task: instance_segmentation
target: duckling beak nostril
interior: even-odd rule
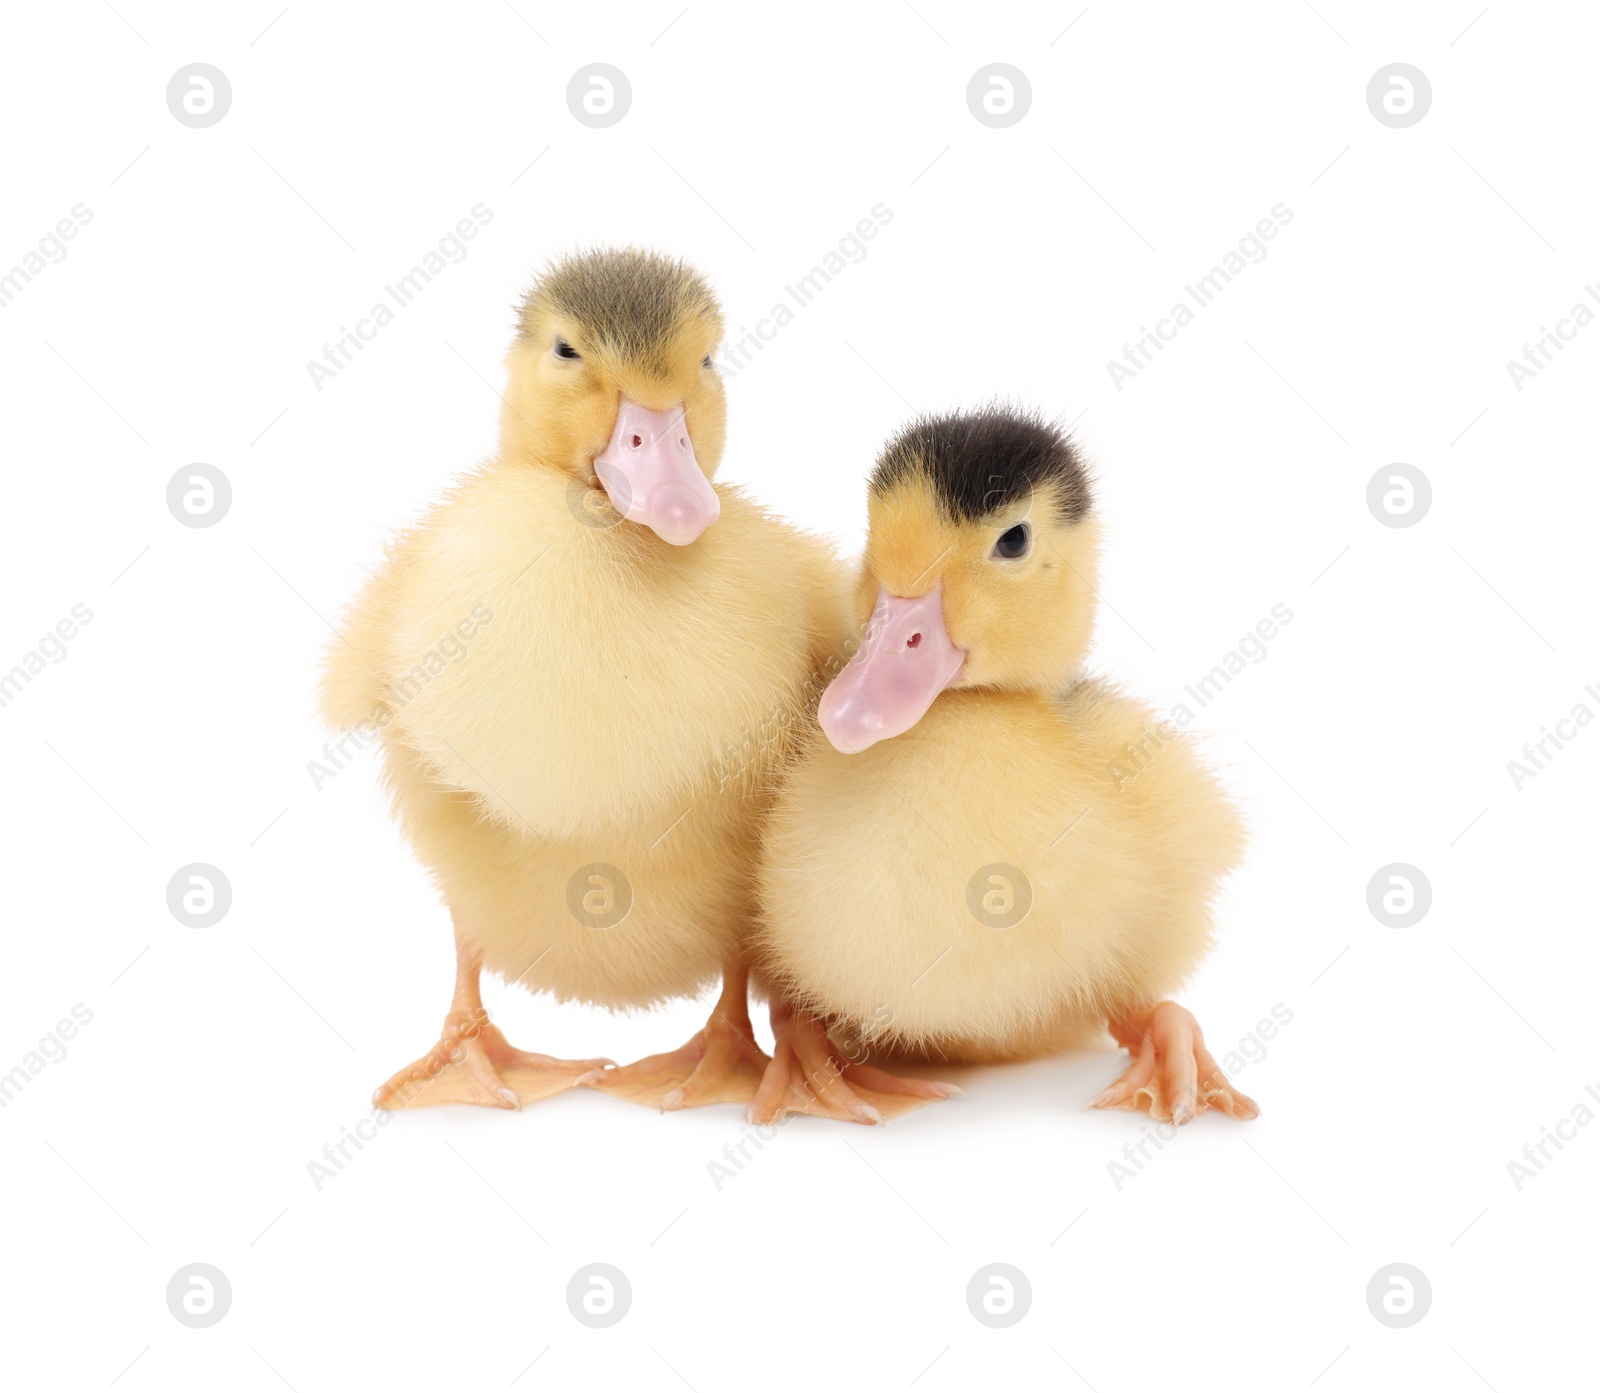
[[[877,742],[906,732],[922,718],[939,694],[959,676],[967,655],[952,642],[942,616],[942,583],[927,594],[910,600],[880,592],[860,650],[822,695],[817,720],[831,743],[842,753],[858,753]]]
[[[622,396],[610,443],[594,460],[594,470],[617,512],[628,520],[648,527],[671,545],[686,546],[697,540],[720,516],[720,499],[698,464],[689,436],[684,430],[683,406],[667,411],[652,410]]]

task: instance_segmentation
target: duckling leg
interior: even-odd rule
[[[603,1092],[664,1111],[722,1103],[746,1103],[754,1096],[769,1059],[756,1043],[748,1009],[748,965],[736,961],[725,968],[721,994],[704,1027],[683,1046],[672,1052],[650,1056],[624,1067],[586,1074],[578,1081]]]
[[[1132,1010],[1109,1022],[1110,1033],[1134,1056],[1129,1068],[1108,1088],[1091,1100],[1089,1107],[1131,1110],[1147,1109],[1154,1119],[1184,1125],[1210,1106],[1241,1120],[1254,1119],[1260,1111],[1255,1102],[1231,1084],[1204,1044],[1198,1023],[1187,1009],[1168,1001]]]
[[[465,943],[457,925],[457,971],[452,1004],[438,1042],[428,1053],[399,1071],[374,1092],[373,1104],[389,1110],[460,1102],[514,1110],[575,1086],[581,1076],[612,1063],[608,1059],[564,1060],[514,1049],[499,1029],[490,1023],[480,995],[481,954]]]
[[[954,1085],[896,1076],[880,1069],[841,1058],[821,1020],[793,1004],[775,999],[771,1010],[776,1052],[746,1113],[751,1123],[770,1124],[791,1113],[800,1113],[871,1125],[893,1118],[932,1102],[963,1093]]]

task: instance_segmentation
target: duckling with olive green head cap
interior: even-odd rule
[[[869,539],[855,604],[866,639],[820,700],[819,728],[773,807],[762,854],[759,970],[775,994],[779,1049],[750,1111],[761,1121],[787,1112],[795,1065],[825,1030],[888,1054],[974,1064],[1033,1057],[1092,1042],[1107,1026],[1135,1059],[1092,1107],[1148,1108],[1155,1118],[1185,1123],[1209,1106],[1245,1119],[1258,1111],[1219,1071],[1190,1012],[1166,999],[1196,967],[1212,941],[1212,897],[1242,850],[1241,824],[1215,779],[1158,716],[1080,673],[1093,625],[1099,536],[1087,474],[1072,442],[1031,415],[995,409],[917,421],[886,447],[870,484]],[[1149,746],[1153,730],[1160,742],[1133,779],[1119,775],[1127,747]],[[851,1088],[848,1065],[832,1091]]]
[[[750,1098],[766,1062],[749,1029],[746,954],[759,826],[774,776],[845,633],[846,583],[830,551],[711,479],[723,454],[727,403],[711,355],[722,334],[721,312],[705,280],[677,260],[631,249],[585,252],[554,263],[526,297],[510,356],[499,452],[398,541],[358,601],[328,662],[323,705],[334,723],[377,731],[401,827],[449,906],[457,945],[455,992],[440,1042],[377,1090],[384,1108],[455,1102],[514,1108],[581,1083],[665,1109]],[[617,1009],[646,1007],[723,980],[723,993],[705,1028],[681,1049],[616,1070],[605,1060],[567,1060],[515,1050],[485,1015],[478,984],[483,969],[530,989]]]

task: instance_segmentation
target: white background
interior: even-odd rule
[[[1592,725],[1518,791],[1505,765],[1600,682],[1593,616],[1595,326],[1518,392],[1505,364],[1599,283],[1594,15],[1579,5],[1284,3],[1226,6],[715,5],[191,6],[76,1],[8,13],[3,270],[81,201],[94,218],[0,313],[6,477],[0,670],[82,603],[94,618],[0,714],[7,789],[7,956],[0,982],[0,1072],[20,1063],[78,1002],[94,1020],[0,1112],[7,1383],[48,1388],[675,1387],[1096,1388],[1551,1388],[1589,1365],[1598,1126],[1587,1127],[1518,1191],[1506,1165],[1597,1086],[1592,792],[1600,734]],[[580,1090],[515,1115],[446,1108],[401,1116],[318,1191],[306,1165],[366,1114],[369,1090],[434,1039],[450,989],[449,921],[380,806],[371,754],[316,792],[306,769],[326,739],[311,698],[319,650],[384,538],[493,447],[511,305],[545,257],[585,242],[641,242],[688,257],[721,291],[732,327],[752,324],[879,202],[893,221],[746,370],[731,378],[727,479],[858,550],[874,451],[910,412],[1014,397],[1072,422],[1097,463],[1107,549],[1095,667],[1165,709],[1280,602],[1294,620],[1196,721],[1249,812],[1254,848],[1224,900],[1220,949],[1185,993],[1220,1055],[1281,1002],[1294,1018],[1239,1080],[1264,1109],[1248,1126],[1207,1114],[1119,1189],[1107,1169],[1148,1120],[1080,1109],[1122,1066],[1112,1052],[965,1075],[970,1095],[878,1131],[799,1121],[718,1190],[706,1168],[743,1129],[733,1107],[664,1117]],[[515,1042],[554,1054],[634,1057],[684,1040],[704,1005],[625,1020],[493,989],[488,1002]],[[1293,222],[1139,377],[1117,389],[1105,365],[1280,202]],[[304,366],[481,201],[493,221],[336,379],[316,390]],[[198,860],[226,871],[234,905],[215,929],[180,926],[164,901],[172,872]],[[165,508],[167,479],[198,460],[230,477],[233,509],[215,528],[182,528]],[[629,1275],[632,1310],[607,1331],[577,1324],[563,1296],[573,1271],[603,1260]],[[197,1260],[228,1274],[233,1305],[220,1325],[192,1331],[167,1312],[168,1277]],[[225,120],[190,130],[166,110],[167,79],[193,60],[221,67],[234,89]],[[1433,507],[1414,528],[1381,527],[1364,502],[1370,476],[1399,460],[1428,475]],[[1367,80],[1393,60],[1421,67],[1434,95],[1420,124],[1391,130],[1368,112]],[[1367,1280],[1391,1261],[1420,1267],[1434,1293],[1424,1321],[1396,1331],[1368,1313]],[[994,60],[1028,74],[1032,108],[1008,130],[981,126],[964,101],[969,77]],[[1365,903],[1372,873],[1399,860],[1426,872],[1433,908],[1409,930],[1380,925]],[[604,131],[572,119],[566,81],[593,60],[630,76],[632,109]],[[998,1331],[967,1313],[967,1280],[995,1260],[1028,1274],[1030,1314]]]

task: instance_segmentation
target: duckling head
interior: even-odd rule
[[[862,645],[820,699],[818,722],[836,749],[851,754],[911,729],[945,689],[979,687],[1024,690],[1059,690],[1079,668],[1092,636],[1098,544],[1087,473],[1077,451],[1065,434],[1033,415],[999,407],[918,420],[887,444],[870,483],[868,543],[857,601],[858,617],[867,617]]]
[[[502,453],[562,468],[580,480],[604,489],[617,513],[679,547],[695,541],[720,515],[720,500],[708,481],[722,458],[727,410],[723,386],[710,358],[724,331],[720,308],[705,280],[683,262],[640,249],[588,250],[551,263],[520,307],[518,336],[508,360],[510,379],[501,420]]]

